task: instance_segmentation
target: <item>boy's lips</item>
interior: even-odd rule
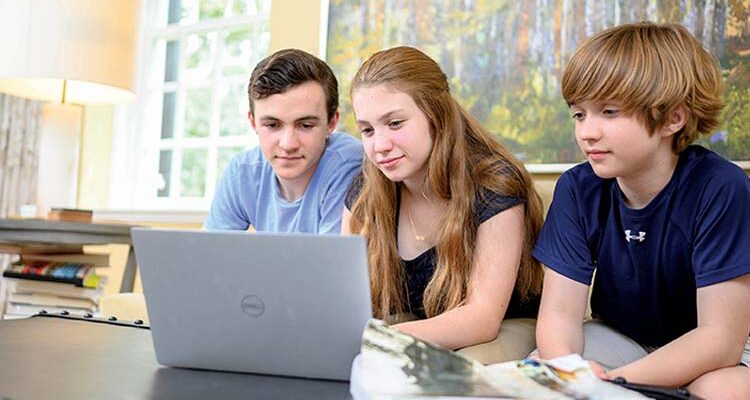
[[[288,166],[295,165],[300,162],[304,159],[304,157],[300,155],[292,156],[285,156],[277,155],[276,157],[275,155],[276,162],[281,166]]]
[[[610,152],[609,151],[599,150],[587,150],[586,153],[587,157],[592,160],[597,161],[604,159]]]

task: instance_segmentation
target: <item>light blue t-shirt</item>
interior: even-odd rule
[[[259,147],[249,150],[234,157],[229,163],[219,183],[204,227],[210,230],[246,230],[251,224],[257,231],[268,232],[285,232],[327,234],[339,234],[345,194],[353,178],[359,173],[363,156],[362,146],[359,140],[345,133],[338,132],[331,135],[325,150],[303,196],[293,202],[286,201],[280,194],[277,179],[271,166],[263,156]]]

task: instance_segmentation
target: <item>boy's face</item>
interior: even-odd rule
[[[618,104],[614,103],[585,102],[571,105],[570,109],[575,122],[575,134],[577,142],[597,176],[605,179],[612,178],[628,179],[641,177],[656,165],[666,162],[675,155],[671,151],[672,129],[661,128],[651,135],[643,123],[635,115],[626,115]]]
[[[326,147],[326,140],[334,130],[338,120],[338,113],[328,122],[326,107],[326,98],[322,87],[318,82],[310,81],[291,88],[287,91],[254,101],[254,113],[249,114],[251,125],[258,135],[262,154],[271,165],[281,185],[291,185],[305,189],[311,178]]]

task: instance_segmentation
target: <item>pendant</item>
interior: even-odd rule
[[[415,239],[418,241],[423,241],[425,240],[425,236],[423,235],[416,235],[415,233]]]

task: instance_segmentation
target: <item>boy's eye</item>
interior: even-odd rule
[[[404,120],[393,120],[388,123],[389,128],[393,129],[397,129],[403,124]]]
[[[268,122],[261,125],[265,128],[271,129],[275,129],[278,128],[279,124],[275,122]]]
[[[304,123],[300,125],[302,129],[306,130],[310,130],[314,128],[315,126],[315,124],[309,123]]]
[[[608,108],[606,109],[605,109],[601,112],[606,116],[612,117],[618,115],[619,111],[618,109]]]
[[[585,116],[583,112],[574,112],[572,116],[573,119],[577,121],[579,121],[583,120],[584,116]]]

